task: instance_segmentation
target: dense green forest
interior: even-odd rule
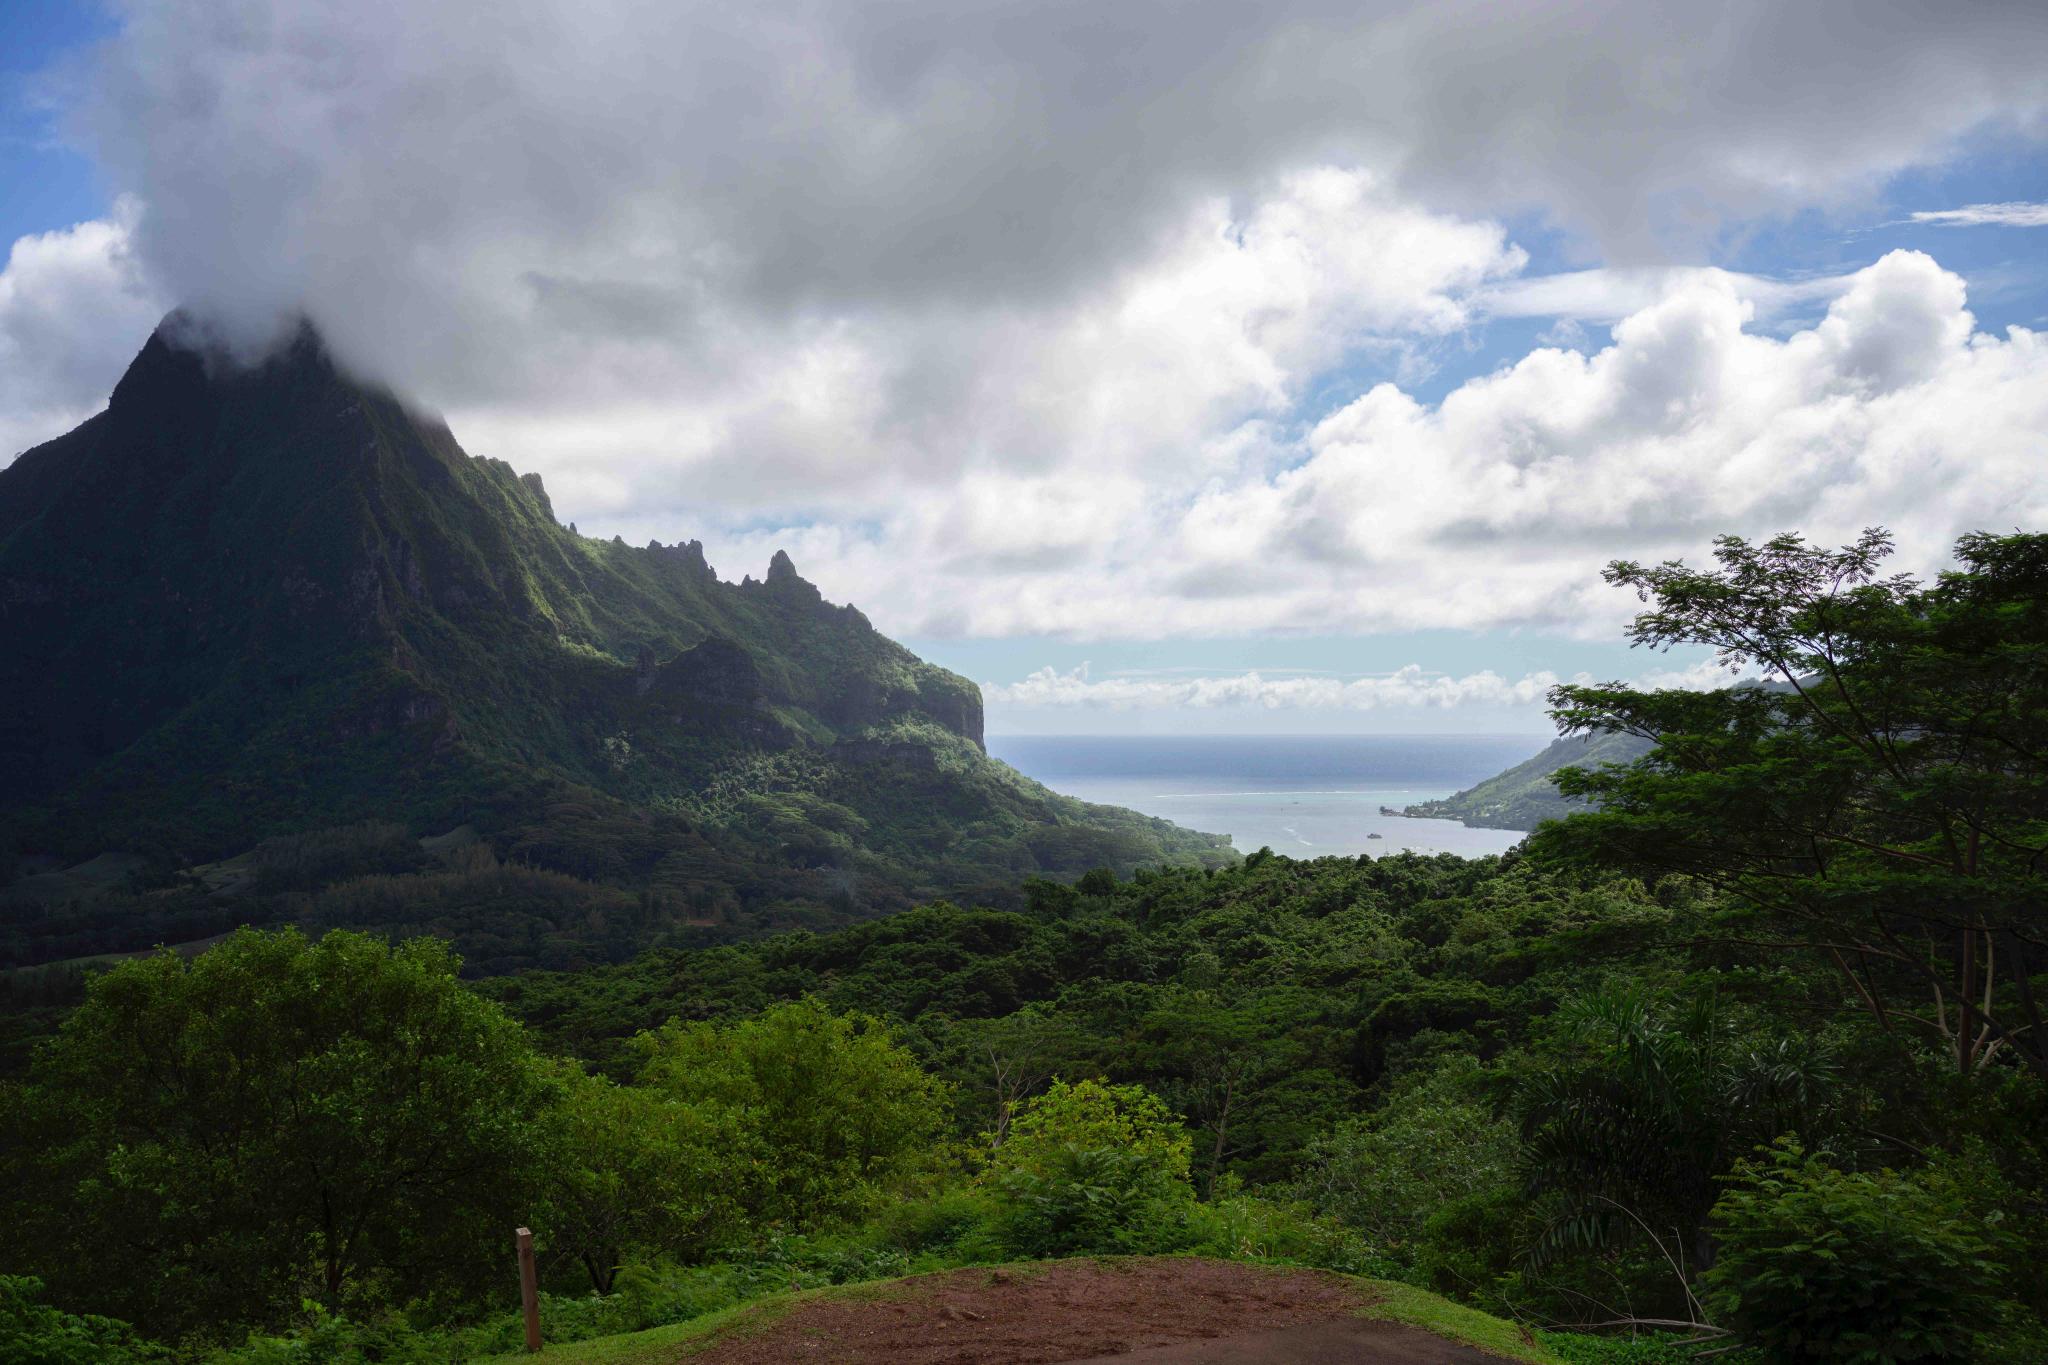
[[[1560,772],[1559,786],[1590,805],[1501,858],[1286,859],[1262,850],[1230,866],[1163,865],[1020,881],[1006,905],[941,902],[825,931],[730,924],[698,941],[615,960],[466,979],[445,939],[490,934],[492,898],[616,895],[478,847],[421,849],[412,831],[379,827],[272,849],[255,872],[307,928],[242,929],[198,955],[155,954],[92,973],[78,1003],[19,995],[15,1020],[41,1041],[6,1097],[0,1343],[33,1360],[452,1361],[513,1349],[503,1230],[535,1228],[557,1338],[679,1322],[778,1289],[1057,1254],[1190,1252],[1329,1267],[1427,1286],[1528,1326],[1566,1361],[2040,1361],[2048,1348],[2048,1034],[2039,1017],[2048,823],[2048,536],[1966,537],[1956,571],[1927,584],[1881,576],[1883,536],[1842,549],[1725,540],[1715,569],[1615,564],[1609,577],[1647,595],[1636,643],[1707,645],[1784,683],[1705,694],[1565,686],[1552,699],[1565,730],[1636,736],[1641,758]],[[382,846],[395,865],[365,872],[353,861]]]

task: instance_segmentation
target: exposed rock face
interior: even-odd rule
[[[793,606],[811,608],[825,605],[819,589],[799,575],[787,551],[777,550],[771,560],[765,579],[758,584],[749,579],[742,587]]]
[[[659,540],[652,540],[646,550],[660,562],[676,569],[693,581],[701,583],[712,583],[717,581],[715,572],[708,563],[701,542],[693,540],[665,547]]]
[[[971,740],[977,747],[985,750],[984,729],[984,703],[979,688],[970,683],[963,688],[953,689],[939,695],[927,695],[921,699],[921,708],[941,725]]]

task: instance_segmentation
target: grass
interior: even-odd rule
[[[1524,1327],[1450,1301],[1424,1290],[1397,1282],[1364,1280],[1374,1297],[1364,1315],[1371,1318],[1416,1327],[1441,1337],[1515,1360],[1540,1365],[1558,1365],[1560,1358],[1536,1341]]]
[[[718,1337],[766,1329],[801,1304],[825,1299],[842,1300],[886,1297],[910,1290],[923,1275],[891,1280],[859,1283],[772,1294],[685,1322],[638,1332],[549,1347],[537,1355],[515,1354],[498,1358],[504,1361],[533,1361],[540,1365],[677,1365]],[[1340,1276],[1360,1287],[1367,1299],[1363,1317],[1405,1325],[1527,1365],[1561,1365],[1560,1359],[1517,1325],[1448,1301],[1428,1291],[1395,1282]],[[1052,1262],[1022,1262],[1000,1267],[1014,1276],[1029,1276]],[[1077,1258],[1113,1265],[1115,1258]]]

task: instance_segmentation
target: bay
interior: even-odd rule
[[[1452,795],[1533,755],[1549,741],[1546,735],[1137,736],[993,736],[986,741],[989,753],[1057,791],[1091,802],[1124,806],[1195,829],[1230,835],[1242,853],[1264,846],[1296,858],[1412,851],[1477,856],[1505,852],[1523,839],[1523,832],[1468,828],[1453,821],[1382,815],[1380,810]]]

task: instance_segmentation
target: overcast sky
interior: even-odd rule
[[[761,573],[773,549],[917,650],[985,682],[994,730],[1543,730],[1543,687],[1574,675],[1702,680],[1694,659],[1633,656],[1616,643],[1634,601],[1599,584],[1607,559],[1702,555],[1716,533],[1897,531],[1908,568],[1933,569],[1958,531],[2043,525],[2048,500],[2048,126],[2048,11],[2033,3],[1205,3],[817,0],[133,0],[116,8],[8,0],[0,26],[0,461],[89,415],[167,306],[194,305],[253,353],[294,310],[309,312],[348,363],[447,415],[466,448],[543,474],[559,513],[592,535],[704,540],[725,577]]]

